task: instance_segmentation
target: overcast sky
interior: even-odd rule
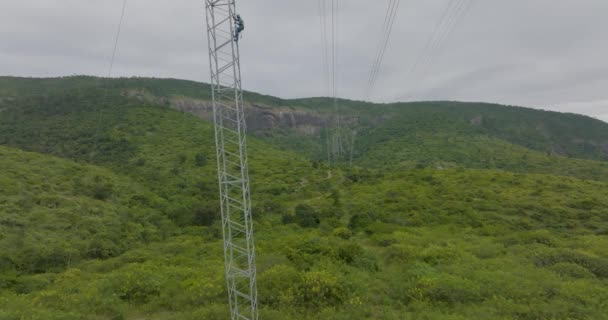
[[[389,101],[410,99],[480,101],[495,102],[586,114],[608,121],[608,0],[477,0],[462,16],[437,50],[424,50],[450,0],[402,0],[372,100]],[[106,75],[123,0],[0,0],[0,75],[39,76],[57,76],[77,74]],[[327,95],[323,80],[322,45],[318,0],[239,0],[237,5],[246,23],[244,37],[240,43],[244,89],[289,98]],[[208,64],[202,0],[128,0],[112,76],[152,76],[208,81]],[[388,0],[338,0],[340,5],[338,12],[337,61],[337,89],[340,97],[363,100],[371,66],[377,51]],[[420,56],[431,56],[421,67],[413,68]]]

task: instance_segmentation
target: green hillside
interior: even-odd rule
[[[383,167],[395,169],[399,168],[426,167],[446,168],[453,167],[462,167],[486,169],[496,169],[510,171],[561,175],[593,180],[608,181],[608,162],[603,162],[550,155],[522,147],[491,136],[467,133],[455,134],[450,134],[438,131],[431,133],[409,133],[375,145],[362,156],[354,162],[365,167]]]
[[[317,184],[318,192],[298,192],[292,201],[273,196],[274,213],[257,212],[256,223],[261,314],[266,319],[364,319],[369,318],[400,319],[407,317],[434,319],[605,319],[608,290],[608,240],[607,184],[537,175],[513,174],[489,171],[424,169],[395,174],[352,172]],[[148,191],[108,170],[40,155],[2,148],[2,166],[11,168],[11,174],[2,180],[2,190],[13,190],[1,208],[4,218],[14,206],[22,213],[12,223],[3,219],[2,260],[22,261],[17,268],[3,263],[0,319],[223,319],[226,315],[221,244],[214,227],[177,227],[152,207],[124,202]],[[100,175],[113,185],[111,196],[100,199],[97,193],[71,185]],[[303,219],[299,211],[320,219]],[[32,192],[31,199],[14,194]],[[37,167],[45,171],[44,182]],[[20,183],[26,187],[7,189]],[[114,242],[122,248],[109,249]],[[253,173],[254,182],[262,177]]]
[[[62,270],[85,259],[106,258],[119,255],[129,249],[152,242],[160,241],[177,232],[177,227],[162,212],[168,202],[149,191],[145,186],[103,168],[80,164],[35,153],[25,152],[0,146],[0,164],[3,169],[1,180],[2,200],[0,204],[1,219],[0,228],[2,232],[0,259],[2,269],[25,274]],[[10,278],[4,278],[3,284],[7,284]]]
[[[356,159],[351,169],[345,163],[330,167],[288,143],[299,138],[298,131],[280,130],[249,140],[261,319],[608,319],[608,174],[597,148],[580,150],[563,142],[575,136],[602,142],[605,125],[577,127],[592,118],[489,105],[439,103],[374,106],[354,101],[343,101],[343,112],[359,112]],[[160,101],[140,101],[123,94],[130,89],[142,88],[156,96],[186,96],[206,100],[200,84],[178,80],[124,79],[111,81],[107,95],[98,78],[70,77],[61,79],[0,78],[0,302],[0,320],[224,319],[228,318],[219,220],[212,124],[169,108]],[[322,99],[284,100],[250,93],[249,98],[268,106],[328,113],[331,107]],[[547,127],[566,131],[545,141],[530,134],[529,146],[515,138],[546,117]],[[570,159],[544,149],[556,143],[572,152]],[[319,149],[321,138],[308,138],[306,146]],[[484,112],[481,122],[471,126],[470,119]],[[521,122],[520,132],[510,124]],[[506,120],[494,125],[491,118]],[[538,112],[538,118],[524,116]]]
[[[405,106],[398,115],[391,117],[382,125],[357,135],[357,142],[355,154],[362,163],[369,165],[382,164],[393,158],[395,163],[407,160],[413,162],[430,163],[439,161],[453,165],[462,165],[467,167],[509,169],[541,173],[570,174],[585,167],[588,174],[580,177],[604,176],[602,164],[590,162],[572,162],[565,157],[605,160],[602,149],[583,145],[583,141],[602,141],[606,139],[605,132],[608,125],[600,121],[576,115],[564,114],[527,109],[475,104],[449,103],[423,103]],[[378,161],[374,155],[389,154],[393,157],[384,157],[384,161]],[[556,149],[569,150],[560,152]],[[587,129],[579,128],[586,125]]]
[[[373,145],[411,132],[439,131],[446,134],[466,132],[489,136],[541,152],[579,158],[598,160],[608,160],[608,124],[599,120],[581,115],[546,111],[534,109],[483,103],[468,103],[447,101],[382,104],[375,104],[357,101],[337,100],[342,119],[357,118],[356,125],[343,124],[343,128],[357,132],[357,142],[356,155],[364,154]],[[329,98],[287,100],[284,104],[327,113],[332,111],[333,103]]]
[[[317,160],[327,159],[328,133],[332,138],[341,137],[342,154],[333,157],[348,163],[351,156],[362,164],[378,166],[382,162],[376,163],[370,160],[369,153],[385,153],[387,144],[398,149],[411,148],[408,144],[401,144],[402,138],[416,135],[418,139],[433,141],[437,140],[437,135],[467,140],[471,138],[477,141],[492,141],[487,149],[481,144],[476,145],[487,151],[463,150],[483,163],[471,163],[470,159],[464,160],[460,157],[448,157],[442,152],[419,154],[416,149],[408,150],[408,160],[418,162],[439,161],[467,167],[486,168],[489,163],[494,163],[496,168],[525,166],[525,161],[513,162],[525,155],[522,148],[510,157],[511,161],[501,161],[502,155],[494,158],[490,155],[496,144],[508,144],[533,150],[545,155],[603,161],[608,160],[608,124],[585,116],[523,108],[480,103],[432,102],[378,104],[338,99],[338,105],[342,119],[339,134],[335,131],[333,100],[325,98],[315,98],[287,100],[255,93],[246,92],[246,102],[287,111],[302,112],[325,119],[329,130],[324,127],[320,128],[320,134],[311,136],[289,128],[276,128],[252,133],[264,140],[285,149],[295,151]],[[170,106],[172,98],[182,98],[205,102],[210,100],[208,85],[194,82],[174,79],[124,78],[107,80],[86,76],[41,79],[31,78],[0,77],[0,107],[3,111],[3,118],[12,120],[2,126],[9,134],[4,134],[5,143],[21,146],[25,143],[5,138],[21,128],[20,120],[30,120],[31,114],[14,114],[13,109],[35,110],[39,106],[47,112],[60,106],[64,112],[99,109],[100,104],[114,101],[119,105],[142,104],[141,98],[148,104],[165,107]],[[142,96],[128,98],[133,91]],[[82,132],[78,133],[80,139],[88,138]],[[562,167],[552,170],[556,172],[564,171]],[[353,134],[357,134],[352,148]],[[55,123],[59,126],[68,125],[63,123]],[[512,152],[517,148],[509,146]],[[111,113],[103,117],[113,117]]]

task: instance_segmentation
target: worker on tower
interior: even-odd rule
[[[244,23],[244,21],[238,13],[234,18],[235,22],[234,33],[234,41],[238,41],[241,33],[245,28]]]

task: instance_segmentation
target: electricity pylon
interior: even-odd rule
[[[238,40],[235,36],[235,13],[236,9],[234,0],[205,0],[211,79],[219,187],[225,262],[225,272],[231,317],[232,320],[258,320],[255,255],[248,170],[248,163],[245,131],[246,127],[243,103]]]

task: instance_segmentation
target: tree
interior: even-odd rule
[[[320,221],[318,213],[310,206],[305,204],[301,204],[297,206],[296,205],[295,209],[295,215],[294,219],[297,224],[302,227],[307,228],[317,227],[319,225]]]
[[[205,155],[201,153],[197,153],[195,156],[195,164],[197,167],[201,167],[206,165],[207,163],[207,159]]]

